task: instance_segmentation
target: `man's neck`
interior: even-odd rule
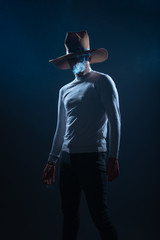
[[[75,76],[77,79],[81,79],[82,78],[86,76],[84,75],[86,75],[92,70],[90,66],[89,66],[85,69],[86,70],[77,74],[75,74]]]

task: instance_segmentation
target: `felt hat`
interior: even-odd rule
[[[71,67],[69,63],[68,59],[73,58],[74,58],[78,55],[80,55],[80,56],[84,54],[90,53],[91,58],[90,60],[90,64],[97,63],[105,61],[108,57],[108,51],[104,48],[90,49],[90,45],[89,38],[88,34],[86,30],[82,31],[76,32],[67,32],[66,35],[64,43],[66,50],[66,54],[57,58],[49,60],[49,62],[53,63],[55,66],[61,69],[70,69]]]

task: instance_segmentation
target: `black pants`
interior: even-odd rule
[[[63,227],[62,240],[76,240],[79,228],[80,220],[79,213],[79,209],[80,201],[82,190],[84,191],[85,196],[91,217],[95,224],[102,240],[118,240],[118,234],[109,217],[108,211],[107,200],[107,189],[108,179],[106,175],[106,156],[107,152],[101,152],[79,153],[69,153],[62,150],[60,159],[59,178],[60,186],[61,202],[63,217]]]

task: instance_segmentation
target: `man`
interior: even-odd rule
[[[55,66],[61,69],[72,69],[75,79],[61,88],[59,92],[58,109],[57,125],[49,158],[43,173],[43,183],[49,185],[55,182],[55,175],[56,163],[60,158],[60,175],[59,175],[62,210],[64,219],[63,222],[63,229],[62,240],[76,240],[80,221],[78,213],[82,189],[84,192],[88,207],[92,218],[98,230],[102,240],[118,240],[118,234],[109,217],[107,201],[107,183],[118,177],[120,173],[118,159],[120,143],[121,127],[121,120],[119,104],[119,98],[115,83],[109,75],[92,70],[90,64],[101,62],[107,59],[108,53],[106,49],[101,48],[90,50],[89,37],[87,31],[82,31],[78,32],[68,32],[65,39],[66,55],[50,60]],[[109,152],[106,143],[107,133],[107,123],[109,131]]]

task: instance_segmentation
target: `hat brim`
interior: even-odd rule
[[[99,49],[86,50],[88,51],[81,52],[71,53],[58,57],[59,58],[49,60],[49,62],[53,63],[55,66],[61,69],[69,69],[72,67],[69,64],[68,60],[69,58],[73,58],[76,57],[77,53],[78,55],[82,55],[84,53],[91,53],[91,59],[90,64],[97,63],[105,61],[108,57],[108,51],[104,48],[97,48]]]

